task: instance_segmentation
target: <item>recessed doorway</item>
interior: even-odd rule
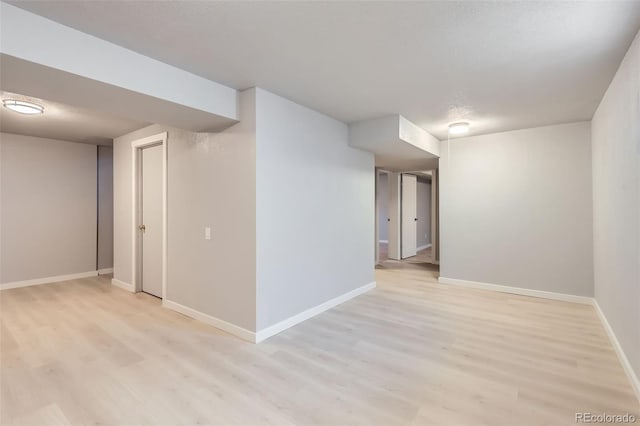
[[[133,174],[133,203],[134,207],[133,224],[133,249],[134,285],[136,293],[142,291],[157,297],[164,299],[166,288],[166,246],[167,224],[166,203],[167,199],[166,170],[167,132],[132,142]]]

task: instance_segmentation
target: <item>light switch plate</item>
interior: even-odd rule
[[[205,227],[205,238],[206,240],[210,240],[211,238],[211,228],[209,227]]]

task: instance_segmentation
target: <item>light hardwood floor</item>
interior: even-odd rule
[[[433,263],[432,256],[433,256],[433,252],[431,247],[417,251],[416,256],[401,260],[404,262],[421,264],[424,263]],[[390,261],[392,262],[394,261],[388,258],[388,243],[379,243],[379,262],[382,263]]]
[[[640,407],[592,306],[588,306],[437,284],[433,266],[388,262],[376,270],[378,288],[286,331],[256,346],[161,307],[158,299],[144,294],[133,295],[111,285],[102,277],[4,291],[0,293],[1,329],[0,424],[5,425],[93,424],[110,425],[156,424],[285,425],[573,425],[576,411],[640,414]]]

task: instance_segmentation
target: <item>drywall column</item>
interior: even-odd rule
[[[388,176],[389,203],[388,208],[389,219],[388,230],[388,259],[401,260],[401,173],[389,173]]]
[[[388,243],[388,209],[389,201],[388,180],[388,176],[387,172],[379,171],[378,169],[376,181],[377,185],[376,190],[377,203],[376,204],[376,239],[375,243],[377,252],[379,252],[379,248],[381,242]],[[379,260],[379,253],[375,259]]]
[[[431,197],[431,235],[430,233],[432,248],[432,255],[433,263],[439,263],[440,257],[440,252],[439,213],[439,170],[437,169],[432,172]]]
[[[381,220],[379,212],[380,203],[379,186],[380,178],[380,174],[376,168],[374,176],[375,182],[375,202],[374,233],[374,266],[378,264],[380,260],[379,253],[379,221]]]
[[[379,172],[377,180],[378,212],[379,219],[378,224],[378,242],[388,242],[388,206],[389,202],[388,181],[387,172]]]
[[[98,184],[97,188],[98,192],[98,233],[97,256],[97,268],[100,273],[107,273],[112,271],[113,265],[113,148],[109,146],[97,146],[97,152]]]
[[[348,126],[332,118],[261,89],[256,89],[256,171],[257,277],[257,327],[260,340],[296,322],[307,315],[373,287],[375,278],[372,262],[374,255],[374,236],[372,231],[375,226],[375,178],[374,155],[348,146]]]
[[[418,251],[427,248],[431,243],[430,239],[431,219],[431,183],[419,177],[417,184],[417,233],[416,238]]]

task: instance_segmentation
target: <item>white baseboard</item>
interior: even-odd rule
[[[388,240],[379,240],[379,244],[380,243],[388,244]]]
[[[362,294],[376,287],[376,282],[372,282],[321,304],[317,306],[313,307],[293,316],[268,327],[258,331],[255,336],[257,344],[262,341],[310,318]]]
[[[440,276],[438,279],[439,283],[446,284],[457,285],[472,288],[482,289],[527,296],[556,300],[578,303],[585,304],[592,304],[592,297],[572,295],[568,294],[544,291],[507,286],[473,281],[449,278]]]
[[[426,249],[433,246],[431,245],[433,244],[428,244],[421,246],[417,247],[416,251],[420,251]]]
[[[0,284],[0,290],[4,290],[23,287],[53,283],[78,279],[97,276],[99,272],[95,271],[89,271],[87,272],[56,276],[35,279],[20,281],[11,282]]]
[[[113,267],[109,268],[100,269],[97,271],[98,275],[110,274],[113,273]]]
[[[640,402],[640,381],[631,365],[631,364],[617,338],[607,319],[600,307],[596,299],[592,299],[592,303],[602,323],[605,330],[616,353],[631,384],[632,387],[639,402]]]
[[[135,293],[135,289],[134,285],[114,278],[111,279],[111,284],[117,287],[121,288],[130,292]]]
[[[244,340],[254,343],[256,342],[256,333],[239,326],[201,312],[175,302],[164,299],[162,303],[164,307],[180,313],[197,320],[205,323],[234,335]]]

